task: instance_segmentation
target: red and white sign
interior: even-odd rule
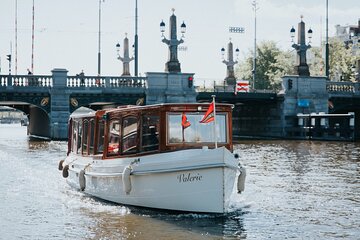
[[[236,82],[235,93],[242,92],[249,92],[249,81],[241,80],[237,80]]]

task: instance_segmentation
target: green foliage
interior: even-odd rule
[[[274,41],[263,41],[257,47],[257,56],[255,89],[262,89],[281,90],[281,76],[288,75],[294,74],[294,67],[296,64],[296,51],[283,51],[279,49]],[[333,37],[329,42],[330,79],[333,80],[354,81],[354,73],[352,68],[355,61],[359,56],[354,56],[351,51],[351,44],[347,49],[344,43]],[[323,56],[323,49],[320,47],[313,47],[308,50],[307,58],[311,76],[325,76],[325,66]],[[253,65],[253,52],[251,49],[248,55],[245,59],[239,63],[236,69],[236,75],[238,79],[249,80],[252,87],[253,83],[253,77],[252,73]]]
[[[340,40],[336,38],[330,38],[329,41],[329,55],[330,75],[330,79],[334,81],[341,81],[339,80],[348,81],[354,81],[354,73],[352,67],[355,62],[356,58],[351,51],[351,45],[346,49],[345,43]],[[311,76],[325,76],[325,60],[322,55],[322,48],[318,47],[314,47],[309,50],[311,56],[308,60],[310,71]]]
[[[312,47],[308,50],[309,54],[307,56],[307,60],[311,76],[324,76],[325,74],[325,68],[324,61],[322,57],[322,48],[320,47]]]
[[[275,41],[264,41],[259,44],[257,48],[257,59],[255,78],[255,89],[264,89],[281,90],[281,77],[284,75],[293,73],[293,68],[295,60],[294,55],[290,52],[285,52],[280,50],[276,45]],[[250,54],[244,61],[240,62],[239,66],[236,70],[236,74],[239,79],[249,80],[252,86],[253,82],[252,72],[253,66],[253,51],[250,51]]]
[[[348,48],[346,48],[344,42],[340,41],[340,40],[335,38],[331,38],[329,41],[329,47],[330,75],[330,79],[348,81],[354,81],[354,74],[352,68],[353,65],[356,59],[356,57],[352,54],[351,50],[351,46]]]

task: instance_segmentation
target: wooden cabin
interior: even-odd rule
[[[232,105],[228,104],[216,104],[216,127],[214,131],[214,122],[206,123],[199,123],[208,109],[209,104],[165,104],[142,106],[124,106],[112,109],[105,110],[101,110],[87,114],[75,115],[70,116],[69,123],[69,130],[68,153],[80,154],[85,156],[90,155],[96,155],[104,159],[110,159],[160,153],[165,152],[183,149],[200,148],[207,146],[214,149],[215,143],[215,134],[218,147],[224,146],[232,152]],[[184,120],[183,116],[186,116],[187,126],[183,126],[182,121]]]

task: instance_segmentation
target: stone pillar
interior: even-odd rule
[[[310,76],[309,68],[307,64],[306,55],[306,51],[310,48],[311,48],[310,44],[306,46],[305,35],[305,24],[301,19],[301,21],[298,25],[298,44],[293,43],[292,47],[297,51],[297,66],[295,66],[295,72],[300,76]],[[312,30],[311,29],[307,32],[312,35]],[[296,30],[292,29],[293,33],[294,32]]]
[[[230,85],[234,87],[236,83],[236,80],[234,70],[234,65],[238,63],[237,61],[234,61],[233,54],[233,45],[231,41],[228,44],[228,53],[227,55],[228,57],[226,61],[224,58],[223,62],[227,67],[227,75],[225,79],[227,85]],[[237,52],[240,50],[236,49]]]
[[[178,50],[178,45],[179,45],[185,41],[183,39],[177,40],[177,34],[176,17],[173,12],[170,18],[170,24],[169,28],[170,32],[170,38],[169,40],[164,37],[163,36],[162,42],[163,42],[168,45],[169,49],[169,56],[168,61],[165,65],[165,70],[166,72],[175,73],[181,72],[180,62],[179,61],[177,56]],[[184,22],[181,26],[185,26]]]
[[[50,91],[51,96],[50,105],[51,103],[50,124],[50,129],[51,139],[63,139],[61,140],[67,139],[68,135],[68,121],[70,114],[70,103],[69,105],[70,92],[67,88],[67,69],[53,69],[52,72],[53,86]]]
[[[328,113],[328,101],[329,97],[328,92],[326,88],[326,77],[314,77],[292,76],[284,76],[282,79],[283,90],[285,99],[284,100],[284,111],[285,115],[291,115],[295,116],[299,113],[310,113],[314,112],[318,113],[321,112]]]
[[[182,103],[186,102],[191,103],[195,103],[197,94],[194,87],[189,85],[189,79],[190,77],[192,82],[193,80],[194,73],[162,73],[150,72],[146,73],[147,79],[146,100],[146,104],[172,103]]]
[[[298,125],[298,119],[297,114],[321,113],[328,113],[328,102],[329,96],[328,92],[326,88],[326,77],[317,77],[295,76],[284,76],[282,80],[284,99],[282,110],[282,117],[283,133],[285,138],[287,133],[286,129],[290,129],[296,127],[295,125]]]
[[[169,46],[169,56],[168,61],[165,66],[165,73],[150,72],[146,73],[147,79],[146,100],[146,104],[175,103],[196,102],[196,98],[197,94],[193,85],[193,73],[181,73],[180,63],[177,57],[178,45],[184,42],[183,39],[177,40],[177,34],[176,17],[174,14],[175,9],[172,9],[173,13],[170,18],[170,24],[169,28],[170,32],[170,39],[166,39],[163,34],[165,30],[165,24],[162,20],[160,27],[162,34],[162,41]],[[181,25],[181,33],[184,34],[186,27],[184,21]]]
[[[123,62],[123,74],[120,76],[130,76],[130,69],[129,64],[133,59],[134,61],[134,57],[129,58],[129,41],[127,37],[124,38],[123,56],[122,58],[119,53],[117,58]],[[119,44],[118,47],[120,47]]]

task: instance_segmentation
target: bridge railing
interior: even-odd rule
[[[146,86],[146,77],[113,77],[91,76],[82,76],[76,75],[78,76],[68,76],[67,79],[67,87],[94,87],[119,88],[124,87],[145,88]]]
[[[115,88],[129,87],[132,88],[146,88],[146,77],[114,77],[92,76],[67,76],[66,81],[66,86],[71,88],[74,87],[92,87]],[[53,75],[0,75],[0,87],[6,87],[10,86],[17,87],[53,87]]]
[[[227,86],[223,87],[223,86],[209,87],[196,86],[195,88],[196,92],[223,92],[234,93],[235,91],[234,87],[232,86]],[[239,92],[242,93],[275,93],[279,92],[275,90],[261,89],[249,89],[249,91],[247,92]]]
[[[51,87],[53,82],[52,80],[52,76],[50,75],[0,75],[0,87],[12,86],[15,87],[30,87],[28,86],[35,87]]]
[[[327,84],[327,90],[329,93],[336,94],[360,94],[360,83],[356,82],[357,83],[351,82],[336,82],[328,81]]]
[[[360,95],[360,82],[338,82],[328,81],[326,86],[328,93],[332,94],[351,95]],[[226,86],[204,87],[198,86],[196,89],[197,92],[232,92],[234,88],[228,88],[230,87]],[[249,92],[258,93],[276,93],[276,91],[274,90],[261,90],[255,89],[257,90],[250,89]]]

